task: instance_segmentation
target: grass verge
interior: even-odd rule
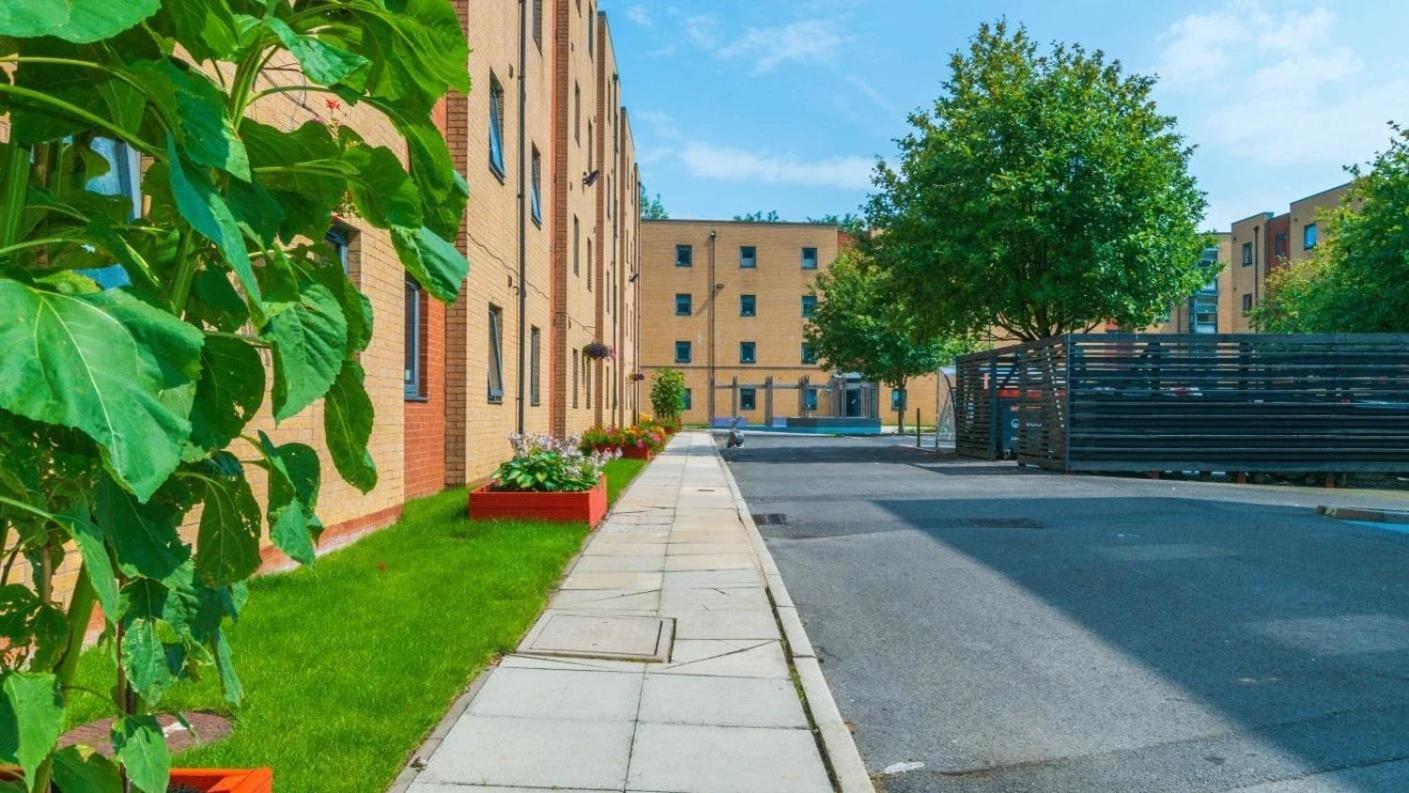
[[[245,701],[233,714],[235,729],[227,740],[178,755],[175,764],[187,767],[273,767],[279,793],[361,793],[384,790],[461,690],[494,656],[509,652],[546,603],[547,594],[587,534],[587,525],[520,521],[468,521],[464,488],[408,503],[401,521],[303,569],[253,579],[247,609],[231,631],[236,666],[246,691]],[[160,703],[160,710],[204,710],[229,713],[213,677],[175,686]],[[81,660],[76,685],[92,692],[109,692],[114,678],[108,647],[90,649]],[[111,714],[111,704],[105,697],[79,695],[70,711],[71,727]],[[607,473],[612,499],[642,468],[640,461],[614,461]]]
[[[643,460],[621,458],[609,462],[605,469],[607,477],[609,504],[615,504],[619,497],[634,478],[643,470],[647,463]]]

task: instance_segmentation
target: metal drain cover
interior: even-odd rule
[[[676,621],[672,618],[577,614],[549,610],[525,639],[519,651],[538,655],[580,657],[651,662],[668,662]]]
[[[780,525],[788,523],[786,514],[778,513],[753,513],[752,517],[756,525]]]

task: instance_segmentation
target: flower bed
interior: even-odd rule
[[[493,489],[496,483],[491,482],[469,493],[469,516],[475,520],[510,518],[563,522],[582,522],[594,527],[605,517],[608,505],[606,479],[602,478],[590,490],[571,492],[510,491]]]
[[[577,437],[561,441],[545,435],[532,436],[512,435],[510,441],[514,448],[514,457],[500,465],[492,481],[468,494],[468,508],[471,519],[515,518],[565,522],[584,522],[594,527],[605,515],[607,508],[607,491],[603,473],[606,463],[620,456],[620,451],[590,449]]]
[[[625,458],[649,460],[663,449],[667,438],[667,433],[659,426],[648,422],[640,425],[624,428],[613,427],[605,428],[598,427],[590,430],[582,436],[581,447],[584,452],[616,452]]]

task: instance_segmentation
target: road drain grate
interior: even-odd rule
[[[780,513],[754,513],[752,517],[756,525],[782,525],[787,523],[787,515]]]

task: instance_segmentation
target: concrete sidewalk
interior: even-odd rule
[[[708,434],[683,433],[642,473],[586,547],[519,651],[501,661],[441,738],[409,789],[413,793],[524,792],[536,790],[677,793],[822,793],[871,789],[777,573]],[[566,643],[589,641],[595,654],[609,656],[634,643],[644,656],[656,646],[655,617],[667,618],[660,636],[661,662],[538,654],[556,625],[572,625]],[[837,769],[838,789],[830,778],[818,738]],[[794,671],[811,707],[806,709],[794,683]]]

